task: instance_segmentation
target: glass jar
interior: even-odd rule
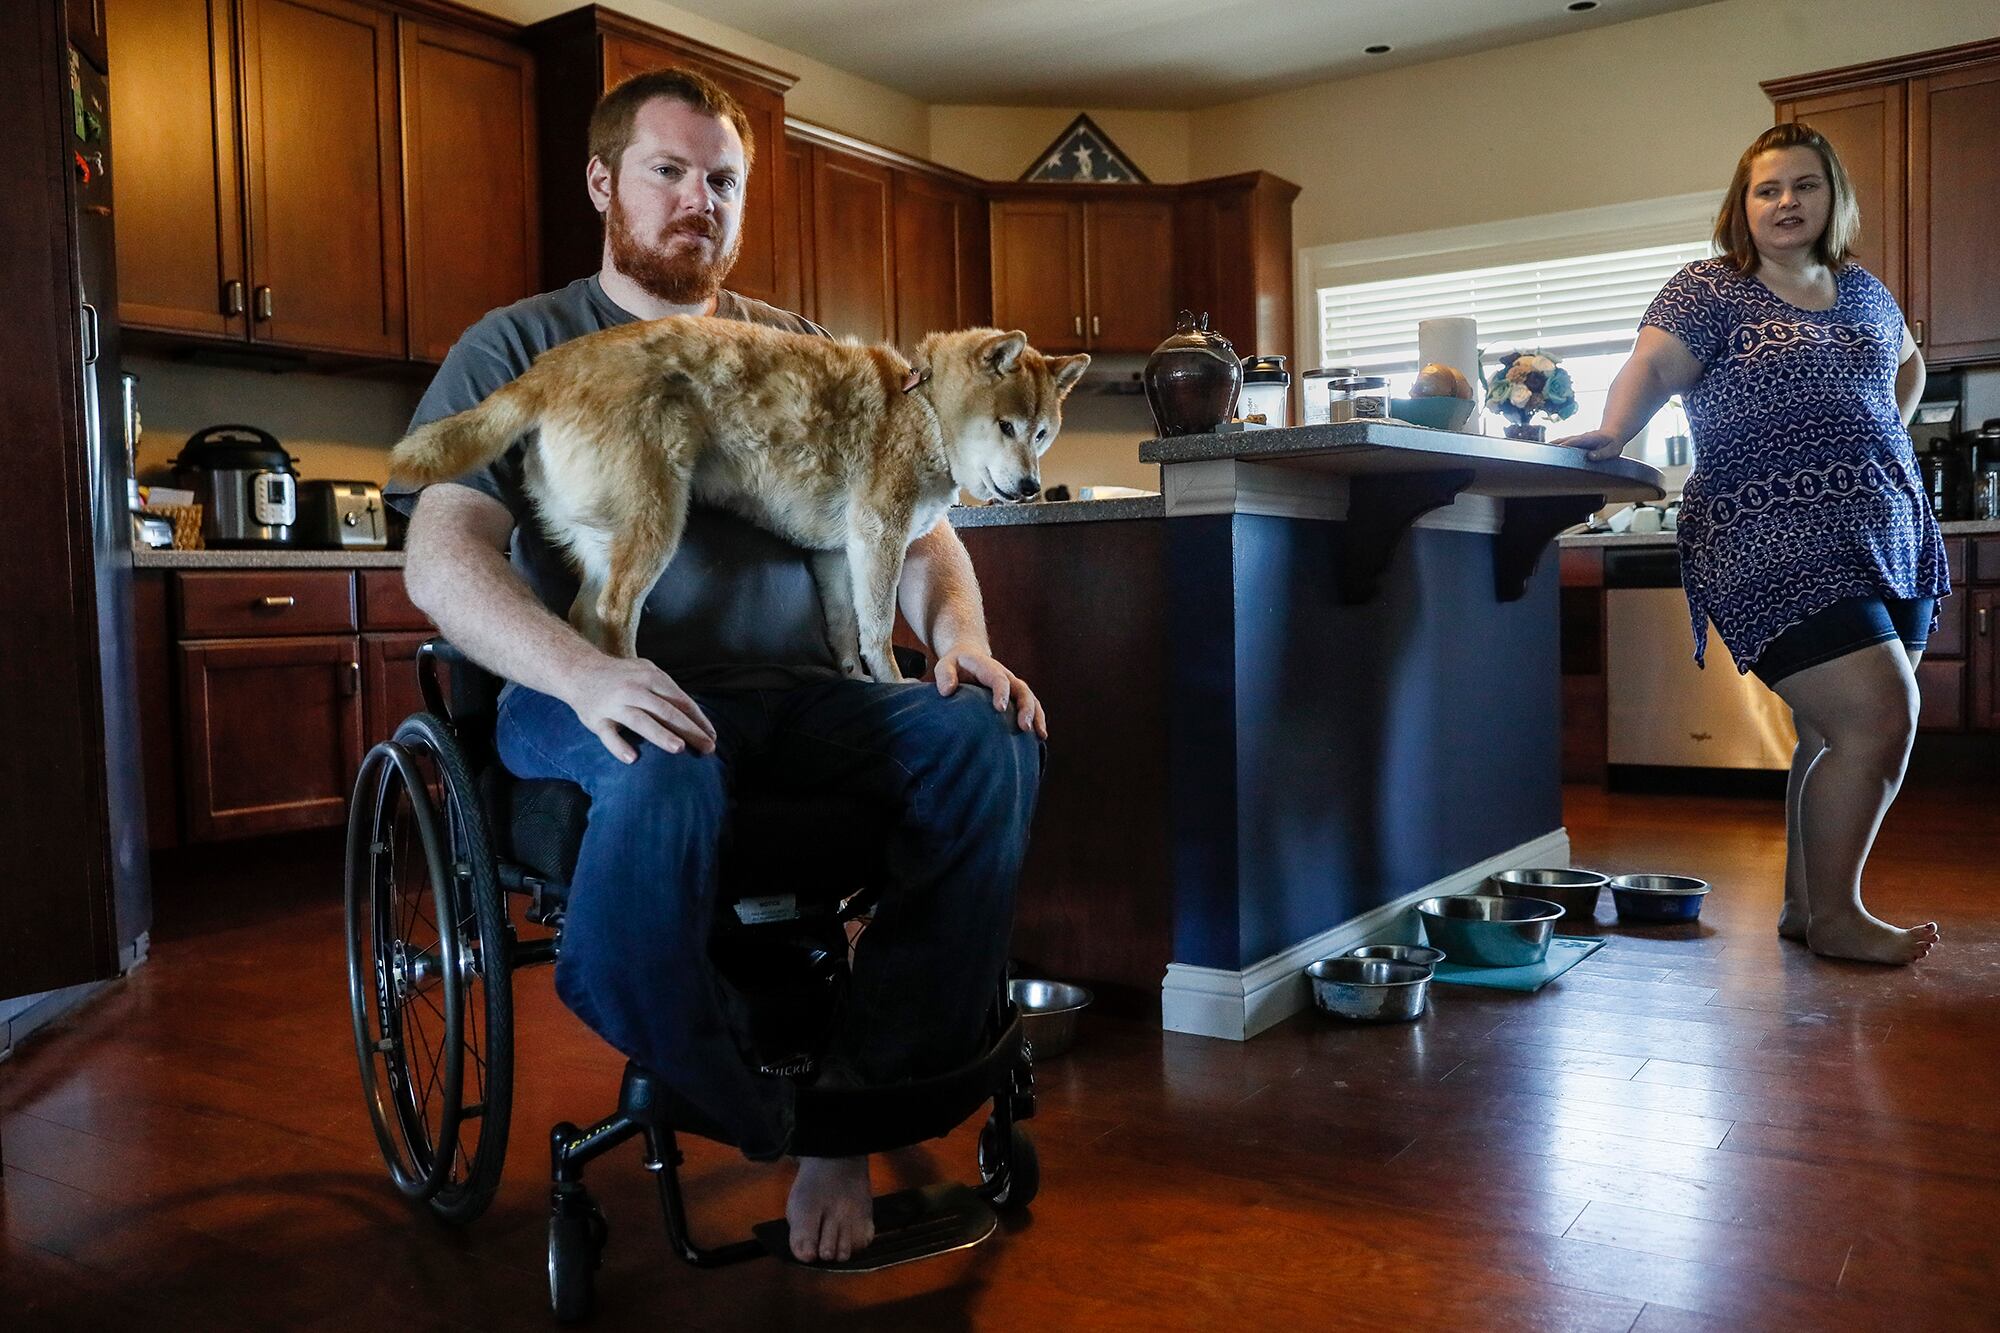
[[[1327,421],[1332,424],[1361,420],[1383,420],[1389,416],[1389,397],[1387,381],[1383,377],[1363,375],[1351,368],[1330,369],[1326,382],[1328,397]]]

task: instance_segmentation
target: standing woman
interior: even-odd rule
[[[1915,730],[1918,699],[1914,670],[1949,582],[1943,539],[1923,494],[1907,429],[1926,380],[1922,358],[1889,291],[1848,256],[1860,220],[1851,187],[1830,143],[1808,126],[1786,123],[1762,133],[1740,158],[1714,231],[1719,258],[1689,264],[1668,281],[1645,314],[1632,356],[1611,387],[1602,429],[1562,440],[1597,461],[1615,457],[1673,393],[1682,394],[1694,431],[1695,465],[1683,491],[1678,540],[1699,663],[1711,620],[1742,670],[1752,670],[1791,707],[1799,738],[1788,782],[1785,896],[1778,932],[1826,956],[1904,965],[1924,956],[1939,937],[1935,922],[1903,930],[1874,918],[1861,904],[1861,868],[1903,777]]]

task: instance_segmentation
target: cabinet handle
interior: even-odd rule
[[[1913,322],[1912,327],[1912,333],[1915,344],[1919,347],[1924,346],[1926,334],[1925,321],[1920,319]]]
[[[269,286],[260,285],[255,290],[254,296],[255,304],[255,319],[261,322],[268,322],[273,318],[274,308],[272,290]]]
[[[1981,637],[1988,636],[1990,629],[1990,608],[1980,606],[1975,613],[1976,618],[1977,634]]]
[[[245,313],[245,286],[241,279],[229,279],[223,285],[223,312],[226,317],[239,317]]]
[[[1073,317],[1073,324],[1075,336],[1079,337],[1083,337],[1083,323],[1081,314]]]
[[[344,693],[351,696],[360,694],[361,685],[361,667],[358,661],[350,660],[347,664],[347,671],[344,677]]]
[[[292,595],[267,595],[259,598],[259,604],[268,609],[287,609],[296,605],[296,598]]]
[[[1099,316],[1093,314],[1091,317],[1091,333],[1093,337],[1099,336],[1101,332]]]

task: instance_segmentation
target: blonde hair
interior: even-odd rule
[[[1755,273],[1760,261],[1749,226],[1746,201],[1754,162],[1763,153],[1792,148],[1810,148],[1819,156],[1832,200],[1827,223],[1814,245],[1815,258],[1836,272],[1848,263],[1860,223],[1858,203],[1848,177],[1832,145],[1822,134],[1802,122],[1775,125],[1758,136],[1739,158],[1714,229],[1713,246],[1720,256],[1741,274]]]

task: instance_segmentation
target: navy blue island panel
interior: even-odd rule
[[[1346,605],[1339,598],[1340,522],[1237,513],[1176,517],[1167,524],[1172,874],[1175,962],[1238,972],[1414,890],[1561,828],[1556,561],[1545,559],[1518,601],[1496,600],[1492,534],[1420,525],[1404,533],[1374,598]]]

